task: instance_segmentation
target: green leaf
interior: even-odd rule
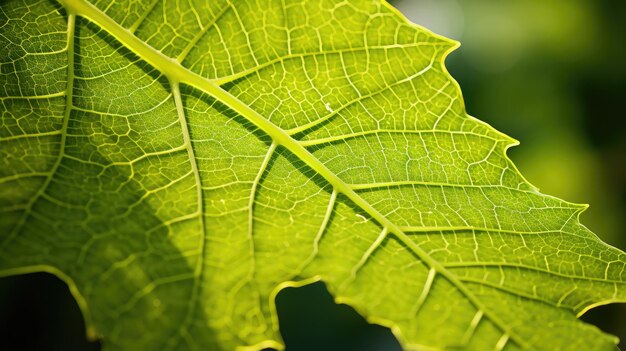
[[[584,207],[543,195],[521,176],[504,152],[517,142],[466,114],[460,90],[442,63],[457,44],[412,24],[387,4],[376,1],[151,1],[4,0],[0,9],[0,212],[0,275],[50,271],[67,281],[87,320],[89,336],[102,336],[108,350],[217,350],[283,348],[273,299],[283,287],[323,280],[337,301],[349,304],[370,321],[390,327],[406,349],[529,350],[613,350],[617,339],[576,318],[593,306],[626,300],[626,254],[603,243],[577,220]]]

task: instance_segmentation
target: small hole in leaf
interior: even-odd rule
[[[101,349],[100,342],[91,342],[86,339],[86,332],[84,320],[77,304],[65,283],[52,274],[46,273],[36,273],[24,275],[13,276],[0,279],[0,338],[2,342],[2,348],[8,350],[95,351]]]
[[[276,303],[278,312],[281,333],[286,345],[286,351],[316,351],[321,350],[330,351],[334,350],[348,351],[352,350],[367,351],[402,351],[400,345],[389,329],[378,325],[370,324],[351,307],[341,304],[336,304],[323,283],[319,282],[298,288],[285,288],[278,294]]]

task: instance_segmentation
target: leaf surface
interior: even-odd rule
[[[584,207],[541,194],[521,176],[504,152],[517,142],[466,114],[459,88],[442,63],[457,44],[410,23],[387,4],[376,1],[165,1],[7,0],[0,11],[0,101],[2,105],[0,131],[0,273],[6,275],[37,271],[53,272],[69,284],[84,313],[90,336],[102,336],[108,350],[216,350],[282,348],[273,298],[281,289],[322,279],[338,301],[349,304],[370,321],[391,327],[405,349],[530,350],[613,350],[617,339],[576,318],[594,305],[626,300],[626,254],[604,244],[577,220]]]

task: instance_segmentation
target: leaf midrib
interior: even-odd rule
[[[224,90],[213,81],[209,80],[182,66],[178,60],[169,58],[140,39],[112,19],[98,8],[84,0],[56,0],[67,10],[70,15],[79,15],[88,19],[110,34],[131,51],[160,71],[174,84],[185,83],[210,95],[248,120],[271,137],[276,144],[284,147],[296,156],[326,180],[338,192],[342,193],[358,206],[366,212],[391,234],[410,249],[416,256],[455,286],[478,310],[483,312],[504,334],[501,339],[512,340],[524,349],[529,349],[529,345],[512,331],[503,321],[487,309],[469,289],[453,274],[410,239],[408,235],[356,193],[352,188],[331,171],[302,145],[284,130],[274,124],[237,98]],[[445,58],[456,47],[451,47],[442,56],[442,63]],[[389,4],[383,1],[383,5],[388,7],[397,13]]]

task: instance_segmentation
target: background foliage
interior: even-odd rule
[[[591,204],[581,221],[608,243],[626,250],[626,123],[623,110],[626,88],[626,3],[618,0],[512,0],[504,2],[489,0],[402,0],[392,2],[414,21],[444,35],[461,41],[463,46],[447,60],[448,68],[462,87],[468,112],[522,142],[521,146],[510,150],[511,157],[526,177],[544,192],[571,201]],[[0,279],[0,328],[3,339],[23,349],[98,350],[100,345],[84,341],[84,329],[79,311],[63,283],[49,275],[38,274]],[[399,347],[389,332],[379,327],[369,326],[348,307],[334,305],[320,283],[310,287],[285,290],[279,297],[279,314],[287,347],[292,350],[317,349],[399,350]],[[585,318],[603,329],[626,339],[626,305],[614,305],[591,311]]]

